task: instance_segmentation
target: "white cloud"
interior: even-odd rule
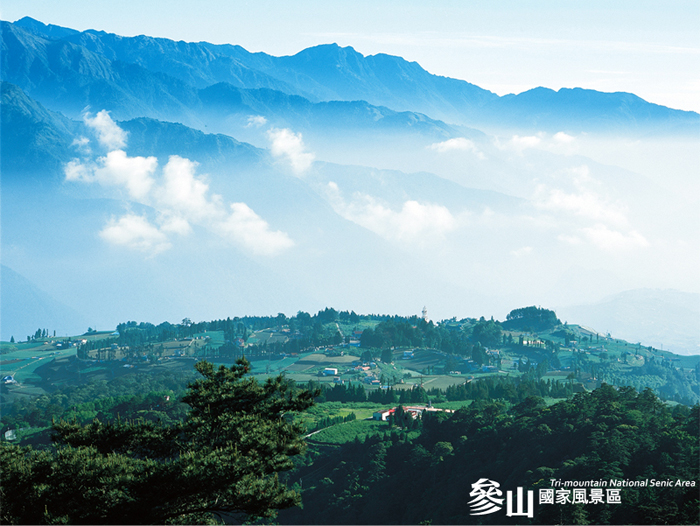
[[[645,248],[651,245],[641,234],[636,231],[632,231],[626,234],[621,232],[609,229],[606,225],[596,224],[595,226],[581,229],[582,232],[587,239],[596,246],[601,249],[610,251],[621,250],[627,250],[637,248]]]
[[[163,170],[162,184],[157,188],[157,198],[161,206],[169,210],[175,211],[194,221],[200,221],[205,218],[220,215],[222,206],[220,196],[216,195],[209,197],[209,185],[195,174],[197,163],[193,162],[188,159],[172,155]]]
[[[556,143],[565,144],[570,144],[574,142],[576,138],[563,132],[557,132],[552,138]]]
[[[227,211],[220,195],[210,193],[210,188],[204,177],[197,175],[197,163],[174,154],[159,173],[157,159],[153,157],[129,157],[124,150],[127,137],[104,110],[94,118],[85,117],[87,123],[97,131],[101,144],[117,147],[98,159],[74,159],[64,166],[66,181],[96,183],[102,186],[123,188],[127,190],[130,199],[155,209],[158,226],[151,224],[146,217],[129,214],[117,219],[110,220],[99,235],[109,243],[149,253],[153,255],[172,247],[167,235],[173,234],[185,236],[192,232],[192,225],[198,225],[235,241],[254,254],[273,256],[295,245],[285,232],[271,230],[268,224],[244,203],[231,204],[231,212]],[[283,155],[290,156],[296,170],[303,167],[305,156],[300,137],[283,131],[275,140]],[[75,139],[78,146],[87,145],[86,138]]]
[[[184,218],[178,215],[174,215],[169,211],[161,213],[159,220],[161,232],[173,233],[184,236],[190,234],[192,230],[190,223]]]
[[[120,149],[125,148],[127,135],[125,131],[120,128],[111,118],[109,114],[106,110],[101,110],[96,116],[92,118],[87,114],[84,115],[84,123],[96,132],[99,143],[109,150]]]
[[[599,221],[604,221],[622,228],[628,224],[625,206],[619,203],[610,203],[604,198],[590,191],[583,191],[579,193],[569,193],[557,188],[549,188],[541,185],[536,189],[534,205],[541,209],[556,212],[562,212]]]
[[[537,147],[542,141],[541,137],[537,136],[530,136],[522,137],[515,135],[511,138],[510,143],[512,147],[519,151],[525,149]]]
[[[85,154],[91,154],[91,149],[89,145],[90,141],[87,137],[81,136],[72,141],[71,147],[75,148]]]
[[[399,211],[393,210],[369,195],[356,193],[351,202],[345,202],[336,183],[330,182],[327,187],[327,196],[333,207],[341,216],[362,226],[391,241],[404,241],[425,240],[435,237],[441,237],[457,227],[458,221],[445,206],[429,203],[425,204],[412,200],[405,201]]]
[[[74,159],[65,164],[64,171],[67,181],[85,182],[88,183],[95,182],[94,175],[94,165],[85,164],[78,159]]]
[[[99,234],[104,240],[112,244],[122,246],[154,255],[165,250],[169,249],[171,245],[166,235],[161,232],[158,228],[154,226],[144,217],[132,214],[128,214],[116,220],[112,218]]]
[[[429,148],[439,153],[443,153],[451,151],[470,151],[477,155],[478,158],[485,159],[484,155],[476,146],[473,141],[462,137],[445,140],[445,141],[431,144]]]
[[[248,117],[248,121],[246,126],[247,128],[252,127],[256,127],[258,128],[263,126],[267,123],[267,119],[264,116],[258,115],[254,116],[250,116]]]
[[[123,187],[128,191],[130,198],[144,202],[155,182],[153,176],[158,164],[156,157],[130,157],[122,150],[115,150],[110,152],[105,156],[98,158],[96,162],[75,159],[66,164],[64,171],[67,181],[76,181],[88,183],[98,183],[104,186],[114,186]]]
[[[315,158],[314,153],[306,152],[301,133],[296,134],[288,129],[271,129],[266,133],[271,143],[271,152],[273,156],[286,158],[289,162],[294,172],[300,174],[309,169]]]
[[[509,139],[502,141],[497,138],[494,141],[494,145],[501,150],[510,150],[521,154],[526,150],[535,148],[561,154],[571,154],[577,152],[577,138],[562,131],[561,131],[551,135],[544,132],[539,132],[535,135],[525,136],[514,135]]]
[[[112,150],[104,157],[98,158],[98,167],[93,171],[95,180],[101,184],[113,186],[125,186],[131,198],[138,200],[144,200],[148,195],[155,182],[153,177],[158,164],[156,157],[130,157],[122,150]]]
[[[227,235],[256,255],[273,256],[294,246],[294,241],[284,232],[271,230],[268,224],[249,207],[244,203],[232,203],[231,212],[227,219],[219,224],[219,228]]]

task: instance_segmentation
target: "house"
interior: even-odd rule
[[[426,406],[402,406],[404,412],[410,414],[414,419],[419,417],[424,411],[433,412],[442,412],[453,413],[455,410],[449,410],[436,408],[431,405]],[[373,413],[373,420],[387,421],[391,415],[395,414],[397,407],[392,407],[394,408]]]
[[[338,374],[338,369],[336,368],[325,368],[323,371],[323,375],[326,376],[337,376]]]
[[[397,408],[393,408],[391,409],[375,412],[373,414],[373,419],[376,420],[383,421],[387,421],[390,415],[394,414],[396,409]]]
[[[413,350],[403,351],[403,355],[402,359],[407,360],[407,359],[411,359],[414,357],[414,353]]]

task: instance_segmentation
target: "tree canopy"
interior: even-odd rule
[[[277,510],[299,504],[300,496],[280,482],[277,473],[293,468],[291,457],[304,451],[303,428],[288,417],[288,413],[301,411],[311,406],[317,393],[298,389],[281,375],[262,384],[247,375],[250,364],[243,358],[229,368],[199,361],[194,368],[204,377],[191,383],[183,401],[190,406],[188,417],[182,422],[167,426],[157,422],[135,421],[105,423],[97,420],[87,425],[63,421],[54,425],[56,449],[40,451],[3,444],[0,448],[0,497],[3,503],[0,519],[4,523],[47,523],[136,524],[197,523],[226,515],[241,518],[274,516]]]
[[[554,311],[534,306],[531,306],[512,310],[507,316],[506,320],[503,324],[503,327],[510,330],[546,330],[562,324]]]

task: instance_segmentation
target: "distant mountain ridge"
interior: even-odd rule
[[[610,332],[613,336],[633,342],[638,341],[645,345],[650,345],[680,354],[698,354],[700,350],[700,331],[697,324],[700,319],[700,295],[675,290],[645,289],[636,289],[623,292],[603,299],[593,304],[572,306],[558,309],[560,315],[592,327],[601,332]]]
[[[124,99],[138,107],[138,101],[152,104],[161,111],[183,105],[191,108],[194,88],[201,89],[223,82],[245,89],[265,88],[303,97],[312,102],[345,101],[364,101],[374,106],[384,106],[392,110],[418,112],[449,123],[480,127],[499,127],[549,131],[637,131],[660,133],[681,133],[700,128],[700,115],[652,104],[630,93],[604,93],[577,88],[555,91],[539,87],[517,95],[500,96],[465,81],[430,74],[417,63],[384,54],[364,56],[352,48],[329,44],[308,48],[292,56],[275,57],[264,53],[251,53],[240,46],[181,42],[144,36],[125,37],[92,30],[81,32],[49,25],[26,17],[12,24],[3,23],[3,40],[11,40],[20,31],[52,43],[33,46],[56,58],[72,55],[79,68],[66,78],[92,76],[103,80],[106,95]],[[13,79],[13,63],[9,60],[3,67],[3,78],[26,89],[37,79]],[[119,90],[119,86],[127,86],[136,94],[135,101]],[[150,88],[151,93],[139,86],[139,81]],[[151,117],[168,118],[162,113]]]
[[[9,341],[13,336],[17,341],[34,334],[38,328],[47,329],[51,332],[56,331],[56,335],[63,336],[83,333],[88,327],[87,318],[49,295],[23,276],[4,265],[0,265],[0,285],[2,292],[0,309],[2,317],[2,324],[0,338],[5,341]]]
[[[84,111],[97,108],[110,110],[114,118],[126,120],[141,117],[148,117],[166,121],[181,122],[203,129],[207,120],[215,122],[236,115],[243,124],[251,115],[262,114],[275,124],[303,129],[313,126],[362,127],[386,131],[390,129],[426,133],[440,138],[449,138],[460,134],[451,126],[414,112],[398,112],[361,101],[340,101],[315,103],[301,96],[269,88],[267,83],[252,82],[253,88],[239,87],[245,82],[223,75],[227,80],[199,89],[174,76],[158,71],[152,71],[139,64],[111,58],[66,40],[54,40],[30,33],[12,24],[1,22],[3,39],[2,80],[16,85],[45,106],[77,119]]]
[[[64,163],[70,160],[69,148],[74,138],[76,123],[57,113],[49,111],[42,105],[29,97],[16,85],[0,81],[0,121],[4,130],[12,130],[12,133],[4,132],[0,144],[0,155],[1,169],[6,181],[18,173],[25,173],[30,165],[37,171],[53,173],[60,171]]]

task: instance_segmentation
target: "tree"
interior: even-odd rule
[[[472,337],[474,341],[480,343],[486,347],[496,347],[500,343],[502,332],[501,326],[498,322],[494,322],[492,319],[488,321],[478,322],[472,330]]]
[[[382,362],[387,363],[391,363],[393,360],[393,352],[388,348],[387,348],[382,351],[381,358]]]
[[[195,367],[204,377],[192,383],[183,401],[191,407],[186,421],[170,426],[145,421],[105,423],[96,420],[87,426],[65,422],[54,424],[58,446],[55,452],[33,450],[14,446],[0,445],[0,496],[3,502],[2,523],[73,523],[162,524],[176,522],[195,523],[226,515],[240,521],[246,517],[273,517],[277,510],[299,504],[300,495],[279,482],[278,473],[293,468],[291,457],[304,451],[303,427],[292,421],[290,412],[302,411],[312,405],[317,392],[298,390],[282,376],[260,383],[246,375],[251,366],[243,357],[230,368],[199,361]]]

